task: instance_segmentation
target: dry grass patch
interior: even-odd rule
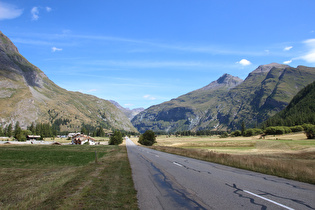
[[[167,138],[164,136],[158,138],[156,146],[152,147],[154,149],[176,154],[226,165],[278,176],[305,182],[315,184],[315,141],[306,139],[306,135],[302,134],[285,135],[281,136],[268,136],[264,139],[260,139],[259,136],[253,137],[221,138],[215,137],[175,137]]]

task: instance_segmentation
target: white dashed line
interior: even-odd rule
[[[182,167],[184,166],[176,162],[174,162],[172,163],[178,166]]]

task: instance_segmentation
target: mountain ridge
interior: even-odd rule
[[[242,121],[246,121],[246,124],[253,127],[270,117],[284,108],[298,91],[315,80],[315,68],[302,66],[295,68],[283,64],[271,63],[272,64],[261,65],[247,75],[245,81],[237,80],[240,81],[230,88],[226,87],[220,88],[215,84],[219,84],[221,79],[224,75],[203,88],[193,91],[161,104],[150,107],[133,118],[132,123],[140,132],[144,132],[147,128],[155,131],[170,132],[185,130],[222,130],[239,129]]]
[[[126,108],[122,106],[117,102],[113,100],[108,100],[113,104],[119,109],[127,116],[129,120],[132,120],[134,116],[135,116],[140,113],[140,112],[144,110],[144,108],[136,108],[132,109]]]
[[[90,124],[96,126],[100,125],[108,129],[117,129],[129,131],[136,131],[126,116],[117,108],[113,104],[106,100],[98,98],[94,96],[77,92],[68,91],[58,86],[53,82],[37,67],[32,64],[20,54],[16,46],[0,30],[0,99],[1,103],[0,108],[0,125],[3,126],[19,121],[22,128],[25,128],[33,122],[40,123],[52,123],[56,120],[61,119],[69,119],[69,123],[61,126],[63,131],[80,131],[81,123]]]

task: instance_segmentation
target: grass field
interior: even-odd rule
[[[102,146],[68,145],[64,146],[56,145],[45,146],[41,145],[2,145],[0,149],[0,209],[128,209],[137,209],[137,199],[131,175],[131,171],[125,147],[113,146]]]
[[[262,140],[260,136],[248,137],[239,137],[219,138],[218,136],[204,137],[176,137],[158,136],[157,143],[151,148],[163,151],[208,161],[259,172],[310,183],[315,184],[315,140],[308,140],[303,132],[297,134],[293,134],[274,136],[267,136]]]

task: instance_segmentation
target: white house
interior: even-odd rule
[[[78,134],[80,133],[73,135],[72,138],[72,144],[81,145],[86,144],[84,143],[88,143],[90,145],[96,145],[95,139],[89,136],[82,134]]]

